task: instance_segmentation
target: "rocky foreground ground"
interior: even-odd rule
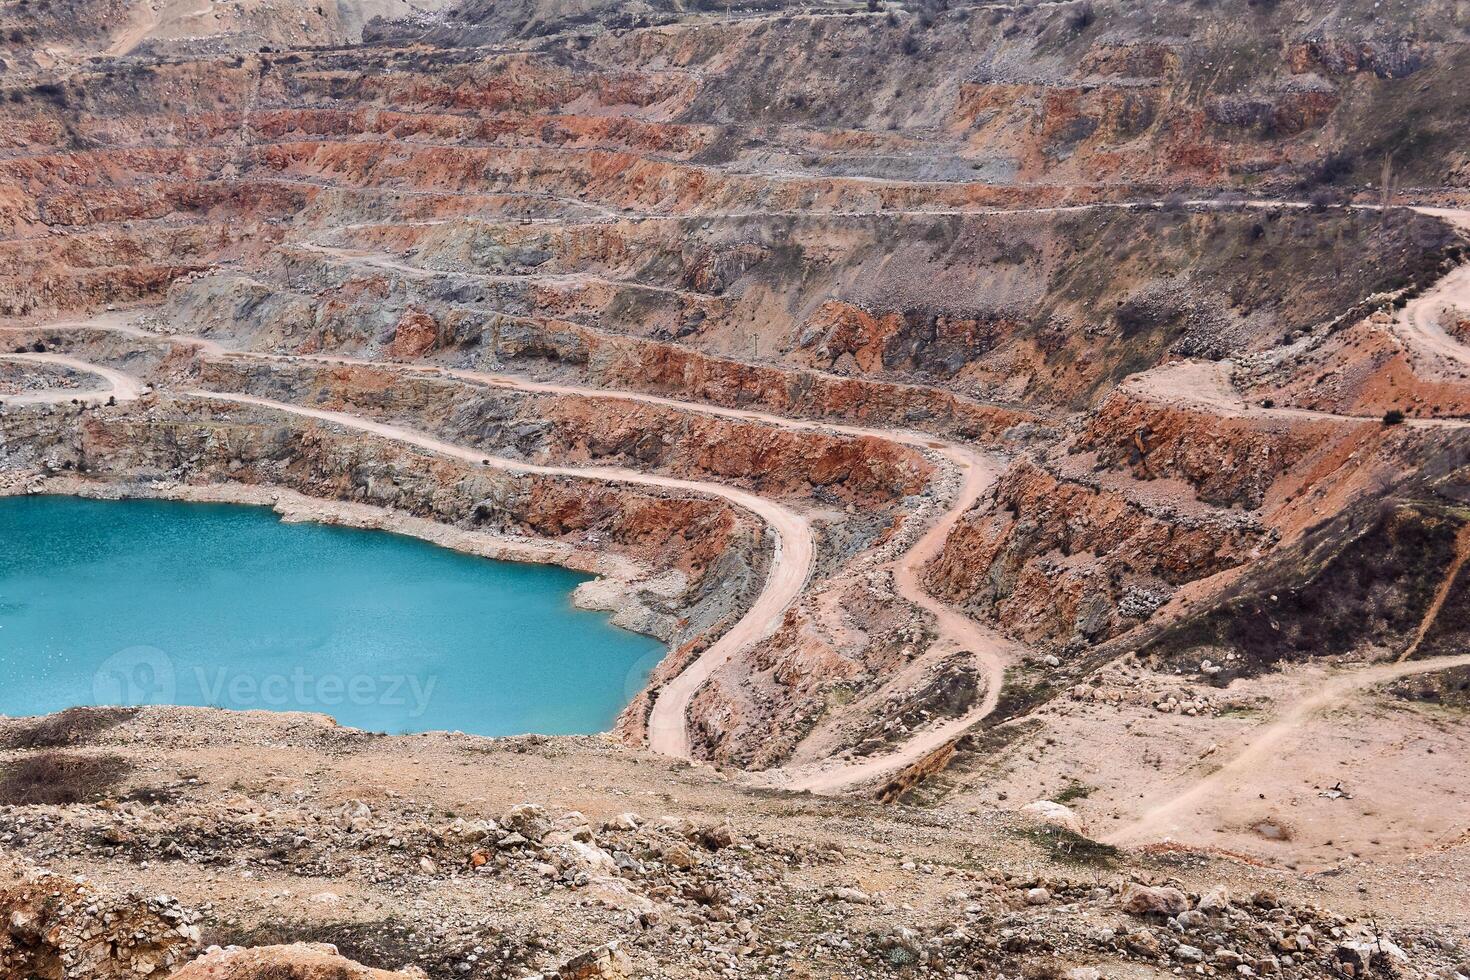
[[[1011,977],[1284,976],[1452,975],[1467,966],[1457,927],[1390,923],[1376,914],[1384,895],[1360,896],[1339,874],[1306,879],[1208,854],[1162,848],[1129,854],[1090,840],[1073,812],[1058,804],[1015,809],[908,808],[742,790],[728,776],[630,751],[602,738],[488,740],[452,734],[387,738],[338,728],[315,716],[253,713],[230,718],[205,710],[71,711],[54,722],[6,722],[0,734],[8,748],[0,836],[8,851],[0,957],[6,976],[324,978],[381,976],[334,957],[324,944],[368,967],[407,977],[1007,976]],[[1427,885],[1403,881],[1396,903]],[[292,947],[245,954],[228,947]]]

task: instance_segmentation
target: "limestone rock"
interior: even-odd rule
[[[554,824],[542,806],[529,803],[523,803],[513,806],[503,814],[499,821],[500,826],[511,834],[519,834],[528,841],[539,842],[553,830]]]
[[[615,943],[590,949],[571,958],[559,967],[553,975],[558,980],[626,980],[631,968],[627,957]]]
[[[1023,807],[1021,812],[1036,822],[1045,826],[1056,827],[1085,837],[1085,825],[1075,812],[1065,805],[1049,800],[1038,800]]]

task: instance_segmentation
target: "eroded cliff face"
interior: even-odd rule
[[[1071,663],[1212,595],[1359,499],[1394,485],[1443,451],[1428,430],[1379,422],[1389,409],[1450,418],[1470,403],[1460,376],[1404,340],[1395,310],[1438,288],[1464,255],[1452,205],[1465,200],[1464,116],[1455,94],[1466,41],[1450,4],[1226,3],[1143,11],[1128,3],[848,8],[778,1],[719,16],[675,6],[478,2],[405,11],[393,3],[229,6],[76,2],[0,21],[0,313],[28,325],[147,304],[139,336],[72,329],[14,331],[13,346],[83,354],[147,379],[162,392],[135,454],[112,430],[132,424],[126,405],[72,420],[98,448],[18,419],[7,442],[13,467],[86,465],[121,483],[164,471],[363,499],[448,521],[612,546],[688,577],[676,606],[705,610],[668,630],[675,648],[620,730],[638,740],[655,695],[740,619],[772,560],[772,536],[726,498],[694,492],[681,503],[601,481],[512,480],[444,461],[362,480],[335,440],[294,435],[230,461],[210,458],[188,418],[265,412],[195,399],[195,389],[374,420],[528,466],[613,467],[777,500],[810,529],[812,564],[797,598],[689,701],[693,753],[751,768],[848,751],[860,757],[981,702],[988,683],[921,603],[898,595],[894,566],[951,507],[966,510],[927,562],[924,587],[979,622]],[[992,488],[969,499],[951,451],[993,452],[1008,465]],[[165,446],[188,445],[206,462],[162,457]],[[485,491],[488,510],[466,510],[470,486]],[[440,499],[428,487],[441,477],[463,488]]]
[[[1069,479],[1030,462],[1017,463],[996,487],[993,508],[966,519],[947,542],[944,553],[932,568],[930,582],[936,590],[980,615],[995,618],[1035,644],[1062,643],[1074,652],[1146,620],[1181,585],[1241,563],[1262,545],[1265,530],[1249,517],[1209,513],[1207,509],[1178,508],[1138,492],[1132,486],[1102,486],[1085,472]]]
[[[256,407],[199,401],[152,399],[132,409],[82,409],[69,405],[14,410],[6,415],[3,475],[12,489],[32,479],[71,477],[94,485],[100,494],[135,491],[146,495],[171,487],[252,486],[279,488],[326,500],[365,504],[467,530],[551,540],[587,548],[590,541],[647,569],[650,580],[673,570],[682,586],[673,596],[642,592],[656,632],[675,643],[736,617],[759,589],[766,560],[765,530],[741,512],[722,503],[688,495],[643,493],[637,488],[504,472],[395,446]]]
[[[1226,593],[1218,604],[1156,631],[1140,644],[1141,655],[1223,685],[1239,677],[1255,676],[1288,663],[1376,648],[1393,658],[1446,656],[1463,649],[1466,633],[1464,567],[1470,535],[1466,530],[1464,470],[1457,470],[1429,487],[1413,480],[1380,500],[1362,503],[1316,529]]]
[[[438,977],[671,975],[1060,976],[1200,970],[1365,980],[1399,959],[1377,930],[1261,892],[1262,863],[1312,874],[1310,899],[1424,920],[1406,952],[1446,977],[1464,961],[1442,926],[1465,913],[1425,870],[1462,882],[1458,770],[1467,737],[1435,713],[1463,708],[1470,394],[1470,177],[1466,21],[1452,0],[981,3],[436,0],[19,0],[0,13],[0,491],[157,495],[270,503],[290,514],[396,527],[479,553],[564,562],[605,576],[580,594],[670,647],[607,738],[377,737],[294,714],[221,725],[212,713],[166,708],[0,725],[0,838],[27,855],[220,903],[210,936],[159,937],[180,911],[162,900],[95,925],[101,894],[0,867],[0,961],[40,974],[365,973],[323,948],[193,954],[208,940],[265,945],[334,936],[383,970],[411,962]],[[58,748],[115,763],[105,797],[48,808],[3,805],[10,772]],[[1137,858],[1079,835],[1208,851]],[[1224,855],[1247,856],[1235,900],[1212,886]],[[623,812],[645,795],[668,820]],[[713,811],[748,816],[751,829],[709,822]],[[38,881],[71,905],[36,902]]]

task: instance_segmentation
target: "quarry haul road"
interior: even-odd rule
[[[592,399],[629,401],[802,431],[838,433],[854,437],[879,439],[941,454],[962,477],[960,491],[934,525],[902,556],[891,564],[899,596],[934,615],[940,645],[972,653],[984,679],[985,693],[981,703],[961,717],[913,736],[897,751],[850,764],[810,771],[778,769],[773,784],[790,789],[834,794],[917,761],[984,719],[996,708],[1004,681],[1004,672],[1014,646],[997,632],[972,620],[929,595],[922,586],[922,567],[938,554],[953,527],[997,480],[1003,467],[997,458],[920,433],[799,420],[757,411],[725,408],[650,394],[528,380],[505,374],[320,355],[284,355],[221,351],[225,357],[325,363],[341,363],[450,378],[533,393],[555,394]],[[649,747],[658,752],[690,759],[687,723],[688,705],[703,683],[730,658],[734,651],[711,649],[659,690],[649,720]]]
[[[114,370],[60,354],[35,352],[0,354],[0,361],[24,362],[56,365],[66,367],[76,371],[100,377],[110,385],[105,389],[68,389],[60,388],[21,393],[16,395],[0,396],[0,403],[14,405],[45,404],[65,404],[74,401],[86,402],[101,401],[111,396],[119,403],[133,401],[140,396],[145,386],[135,378]]]
[[[1353,670],[1330,679],[1314,688],[1310,695],[1293,703],[1274,720],[1247,734],[1248,743],[1224,764],[1183,791],[1152,806],[1136,821],[1104,837],[1106,843],[1127,845],[1168,838],[1173,820],[1188,807],[1197,804],[1236,779],[1273,764],[1272,750],[1313,716],[1343,701],[1352,694],[1368,686],[1409,676],[1470,665],[1470,654],[1428,660],[1386,663]]]
[[[503,388],[592,399],[630,401],[803,431],[839,433],[859,438],[873,438],[940,453],[962,477],[961,489],[937,521],[892,567],[899,596],[934,615],[940,644],[972,654],[984,678],[985,693],[981,703],[962,717],[916,735],[895,752],[851,764],[776,779],[774,783],[790,789],[826,793],[839,792],[917,761],[990,715],[999,699],[1012,644],[1001,636],[931,597],[921,585],[922,569],[939,551],[956,523],[998,479],[1002,466],[995,457],[918,433],[797,420],[762,412],[725,408],[649,394],[526,380],[502,374],[318,355],[282,355],[229,352],[229,357],[350,364],[448,377]],[[649,746],[657,752],[690,759],[687,722],[688,705],[698,690],[736,651],[712,648],[659,690],[649,720]],[[751,640],[741,640],[739,647],[770,634],[774,627]]]
[[[747,646],[773,634],[788,606],[799,596],[809,576],[814,556],[814,537],[809,519],[785,506],[750,493],[718,484],[657,476],[619,467],[575,467],[539,465],[501,458],[443,441],[424,433],[339,412],[308,408],[254,396],[194,390],[183,394],[214,401],[260,407],[353,429],[453,458],[506,471],[640,485],[718,497],[759,516],[776,535],[770,570],[762,591],[745,615],[661,691],[649,721],[649,744],[655,751],[688,759],[689,753],[688,731],[684,712],[695,691],[711,674]],[[659,704],[669,705],[660,714]]]
[[[985,693],[980,703],[960,717],[915,734],[894,751],[852,763],[782,768],[763,773],[760,781],[777,788],[823,794],[835,793],[875,780],[913,764],[957,738],[990,715],[997,706],[1003,685],[1005,665],[1013,656],[1011,642],[930,595],[922,586],[923,567],[941,551],[956,523],[998,479],[1001,471],[996,461],[955,445],[941,450],[963,474],[963,484],[952,505],[893,566],[895,590],[903,598],[933,615],[941,643],[973,653],[985,677]]]
[[[1276,406],[1270,408],[1249,404],[1229,382],[1229,361],[1191,361],[1177,362],[1131,376],[1119,386],[1118,391],[1135,393],[1149,400],[1170,404],[1203,408],[1222,417],[1239,418],[1281,419],[1371,425],[1383,425],[1381,417],[1337,414],[1318,410]],[[1408,417],[1401,424],[1406,428],[1429,429],[1463,429],[1470,426],[1470,422],[1464,419]]]
[[[203,338],[148,333],[116,318],[56,325],[106,329],[194,345],[210,356],[352,364],[461,379],[491,386],[580,397],[627,400],[791,428],[877,438],[941,453],[963,476],[961,489],[950,506],[910,550],[891,564],[897,593],[935,617],[940,642],[972,653],[987,679],[984,700],[963,717],[918,733],[893,752],[854,763],[808,765],[768,771],[756,779],[762,784],[821,793],[838,792],[867,783],[919,760],[985,719],[998,703],[1011,643],[926,593],[921,585],[922,567],[937,554],[958,520],[978,502],[999,475],[997,461],[964,446],[909,432],[796,420],[766,413],[708,405],[654,395],[526,380],[508,375],[322,355],[282,355],[231,351]],[[771,574],[756,604],[735,626],[658,692],[649,720],[649,746],[657,752],[690,759],[688,704],[706,680],[745,646],[771,634],[806,582],[813,554],[810,524],[800,515],[750,494],[718,485],[662,478],[614,468],[541,467],[500,459],[495,463],[508,469],[676,488],[722,497],[763,517],[776,533],[778,543]],[[1300,409],[1253,407],[1235,392],[1221,364],[1179,364],[1143,374],[1133,385],[1140,393],[1204,406],[1227,415],[1370,422],[1375,420]],[[1470,351],[1438,328],[1439,311],[1448,305],[1470,305],[1470,267],[1461,266],[1404,308],[1399,321],[1417,344],[1470,364]],[[476,462],[488,457],[416,432],[345,415],[244,396],[197,392],[202,397],[264,406],[343,425]],[[307,245],[338,258],[419,275],[440,273],[345,250]],[[1410,206],[1412,210],[1444,218],[1462,228],[1470,228],[1470,212]],[[1274,201],[1224,203],[1203,201],[1198,205],[1307,208],[1305,204]],[[1409,426],[1462,427],[1468,423],[1458,420],[1408,419]],[[1137,204],[1103,204],[1026,210],[1059,211],[1144,206]],[[1452,665],[1447,661],[1435,665],[1401,664],[1407,674]],[[784,527],[767,514],[770,507],[783,513]]]
[[[792,429],[879,439],[939,453],[962,475],[960,490],[938,519],[905,554],[891,563],[898,594],[935,617],[939,645],[972,654],[985,682],[983,701],[962,717],[917,734],[894,752],[850,764],[771,771],[760,779],[795,790],[832,794],[868,782],[920,759],[984,719],[997,705],[1013,643],[933,598],[921,587],[922,567],[939,552],[955,524],[995,482],[1003,466],[998,458],[919,433],[798,420],[761,412],[720,407],[649,394],[534,381],[493,373],[325,355],[290,355],[225,350],[219,343],[191,336],[153,333],[136,327],[127,315],[109,314],[85,321],[64,321],[47,325],[53,328],[110,331],[141,338],[191,345],[211,357],[354,365],[451,378],[529,392],[637,402]],[[348,415],[242,395],[197,391],[190,395],[270,408],[341,425],[477,463],[489,459],[503,469],[676,488],[721,497],[759,515],[777,534],[778,547],[765,588],[748,613],[688,667],[658,690],[648,722],[648,747],[662,754],[691,759],[687,720],[689,703],[705,681],[737,653],[774,632],[785,610],[804,587],[815,551],[810,524],[802,515],[752,494],[717,484],[651,476],[637,471],[606,467],[547,467],[496,458],[413,431]]]

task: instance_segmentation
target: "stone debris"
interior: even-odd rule
[[[22,863],[0,862],[0,977],[63,975],[98,980],[126,977],[166,976],[192,956],[200,944],[199,913],[184,907],[169,895],[105,894],[87,885]]]
[[[189,817],[164,819],[150,808],[121,805],[101,822],[115,830],[109,843],[96,843],[96,821],[70,832],[64,814],[28,807],[29,844],[50,838],[49,850],[92,849],[150,860],[209,861],[222,852],[296,874],[320,874],[328,861],[351,863],[335,871],[399,892],[407,904],[423,888],[462,887],[488,877],[497,892],[539,902],[558,894],[609,910],[611,931],[578,951],[510,930],[475,933],[468,920],[451,933],[444,908],[422,907],[425,947],[377,971],[342,960],[331,947],[212,948],[198,959],[202,924],[214,915],[185,909],[167,896],[109,898],[60,877],[17,865],[4,892],[1,966],[25,971],[44,957],[59,956],[101,980],[178,972],[180,978],[276,979],[268,969],[285,963],[309,980],[395,980],[420,976],[582,978],[623,980],[683,963],[693,975],[758,976],[810,962],[831,975],[902,975],[916,967],[935,977],[1018,976],[1032,964],[1061,958],[1071,980],[1114,977],[1126,962],[1195,968],[1246,976],[1389,975],[1409,958],[1404,946],[1378,929],[1309,907],[1289,907],[1265,891],[1235,903],[1222,885],[1193,894],[1180,884],[967,871],[939,917],[907,912],[902,889],[875,890],[839,881],[814,889],[791,876],[830,876],[841,856],[745,831],[731,821],[589,819],[581,813],[530,801],[509,808],[493,821],[456,818],[431,827],[395,806],[317,814],[303,797],[291,808],[263,808],[237,799],[227,806],[179,806]],[[922,877],[939,873],[931,864],[904,860],[900,873]],[[318,890],[305,896],[313,905],[339,906],[340,894]],[[160,858],[165,830],[186,843],[170,858]],[[285,864],[272,857],[281,839],[295,841]],[[0,814],[0,833],[15,814]]]

